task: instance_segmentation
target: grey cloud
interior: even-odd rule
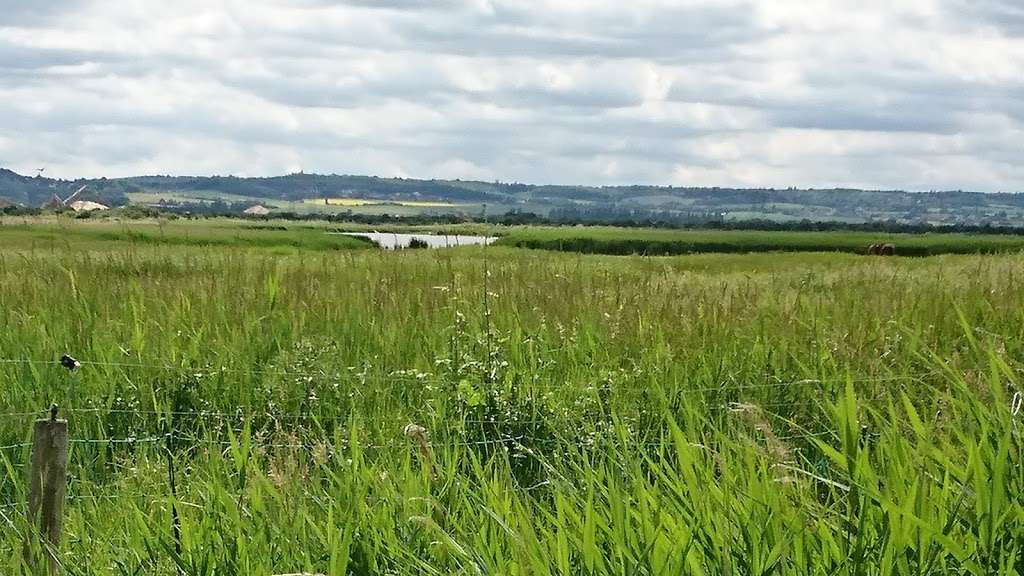
[[[952,16],[963,22],[976,22],[996,27],[1006,33],[1016,35],[1024,34],[1024,7],[1016,0],[962,0],[954,3],[949,9]]]
[[[774,124],[781,127],[849,131],[944,133],[955,133],[956,125],[952,118],[939,114],[926,112],[922,114],[912,108],[892,109],[883,111],[845,110],[823,107],[807,107],[797,110],[791,109],[770,114]]]
[[[59,19],[75,12],[88,4],[88,0],[48,0],[39,2],[30,0],[0,0],[0,13],[2,17],[0,24],[5,26],[16,25],[36,25]]]
[[[73,65],[86,63],[92,61],[95,55],[76,51],[64,50],[46,50],[34,49],[21,46],[5,44],[0,40],[0,69],[13,70],[35,70],[48,67]]]
[[[835,63],[823,68],[813,68],[803,74],[800,84],[781,91],[750,76],[746,70],[757,63],[735,63],[716,70],[717,74],[703,87],[685,83],[676,83],[670,93],[670,98],[680,101],[698,102],[710,100],[761,111],[775,127],[848,131],[911,132],[950,134],[963,130],[965,116],[994,107],[1010,112],[1018,108],[1006,96],[1016,91],[1012,86],[994,88],[959,79],[937,76],[909,66],[879,70],[874,64],[852,61]]]
[[[403,18],[396,27],[397,33],[414,47],[460,54],[489,55],[521,55],[541,57],[563,56],[595,58],[643,58],[653,61],[676,61],[725,55],[733,44],[753,41],[764,33],[755,26],[751,12],[710,8],[705,9],[683,8],[667,9],[641,27],[617,19],[580,16],[567,20],[568,26],[536,18],[536,11],[498,5],[493,14],[484,15],[475,13],[463,18]]]
[[[307,0],[302,4],[317,6],[355,6],[385,10],[435,10],[467,7],[468,3],[464,0],[337,0]]]

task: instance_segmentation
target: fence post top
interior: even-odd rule
[[[36,424],[37,428],[66,428],[67,423],[66,419],[57,419],[59,408],[56,403],[52,403],[48,411],[49,418],[43,418],[36,420]]]

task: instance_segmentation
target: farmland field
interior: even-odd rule
[[[822,242],[860,248],[868,238],[855,235],[759,236],[805,252],[706,254],[664,257],[586,255],[502,246],[387,252],[315,228],[269,223],[28,221],[10,219],[0,228],[0,574],[21,571],[31,421],[54,401],[69,420],[70,460],[61,560],[68,574],[700,574],[1024,574],[1024,427],[1019,384],[1024,368],[1024,258],[1014,237],[934,237],[926,247],[997,246],[1005,254],[883,258],[814,250]],[[579,230],[511,229],[504,239],[573,237]],[[56,362],[65,353],[81,361],[73,372]],[[614,229],[600,229],[601,241],[614,242]],[[683,232],[641,231],[654,239]],[[899,246],[926,246],[909,236]]]
[[[373,205],[394,205],[429,208],[451,208],[461,206],[450,202],[432,201],[383,200],[379,199],[355,198],[331,198],[321,199],[320,198],[303,200],[307,204],[341,206],[347,207]]]

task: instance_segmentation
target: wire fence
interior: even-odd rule
[[[353,444],[343,440],[341,445],[328,445],[331,440],[326,438],[308,442],[296,442],[260,441],[242,436],[244,431],[232,430],[239,435],[234,438],[206,438],[179,433],[167,433],[155,436],[111,438],[68,438],[68,445],[94,445],[123,446],[152,445],[157,447],[163,456],[175,457],[170,452],[172,448],[187,450],[203,447],[212,447],[226,451],[232,448],[245,449],[251,452],[278,450],[300,450],[309,453],[325,449],[334,452],[351,448]],[[431,450],[436,450],[490,446],[494,447],[507,446],[530,440],[524,435],[511,435],[494,438],[448,442],[430,441]],[[169,493],[125,494],[118,490],[110,494],[69,495],[64,498],[66,502],[73,502],[129,498],[163,499],[170,497]],[[413,439],[404,436],[400,439],[385,443],[357,443],[360,450],[373,450],[396,449],[418,450],[420,445]],[[0,512],[27,508],[27,500],[0,502]],[[0,446],[0,450],[26,450],[34,445],[30,442]]]
[[[169,443],[178,442],[183,443],[179,448],[190,449],[206,446],[211,446],[223,449],[244,447],[250,451],[279,450],[302,450],[310,453],[327,448],[330,452],[352,447],[347,443],[337,446],[327,446],[322,442],[290,443],[255,441],[243,438],[226,439],[204,438],[184,434],[168,433],[163,435],[144,437],[107,438],[71,438],[67,440],[69,445],[160,445],[161,451],[168,450]],[[440,442],[429,440],[428,444],[432,452],[440,452],[457,448],[492,447],[521,450],[532,453],[540,447],[564,445],[579,449],[598,446],[604,441],[615,441],[615,438],[567,439],[519,434],[487,439]],[[170,497],[169,493],[124,493],[119,488],[112,494],[82,494],[65,496],[65,501],[73,503],[82,501],[113,500],[120,498],[157,500]],[[386,443],[358,443],[360,450],[384,449],[403,449],[413,451],[420,451],[420,445],[414,438],[404,437],[400,440]],[[675,439],[666,436],[657,440],[629,442],[629,448],[666,448],[674,446]],[[776,441],[790,442],[832,435],[832,430],[814,433],[802,433],[775,437]],[[0,511],[24,508],[29,504],[26,500],[0,502]],[[22,449],[32,447],[31,442],[1,447]]]
[[[141,445],[174,442],[182,443],[186,446],[202,446],[246,447],[256,450],[283,449],[319,449],[327,446],[334,449],[340,448],[345,449],[356,446],[363,450],[402,448],[413,446],[407,439],[384,443],[351,443],[343,440],[341,446],[332,446],[330,438],[321,438],[316,441],[302,442],[264,442],[243,436],[243,431],[236,431],[239,437],[232,439],[203,438],[196,436],[177,433],[168,433],[156,436],[113,438],[71,438],[66,441],[70,445]],[[520,434],[512,436],[502,436],[488,439],[447,442],[443,441],[432,441],[432,445],[442,448],[455,448],[476,446],[499,445],[522,441],[541,442],[552,440]],[[0,446],[0,450],[23,450],[32,446],[31,442]]]
[[[601,391],[622,390],[697,395],[799,387],[848,382],[852,384],[923,381],[944,374],[944,370],[930,370],[925,373],[819,379],[809,378],[741,383],[725,380],[714,386],[625,386],[600,382],[583,385],[581,389]],[[342,414],[326,417],[313,412],[301,414],[254,410],[244,407],[237,407],[231,410],[165,410],[107,407],[66,407],[61,407],[61,414],[66,417],[124,415],[144,419],[155,418],[164,420],[160,425],[167,426],[167,419],[190,419],[198,421],[229,420],[246,421],[344,421],[347,417]],[[77,360],[66,356],[60,360],[0,358],[0,364],[60,366],[72,370],[83,370],[89,367],[136,368],[170,370],[192,374],[213,373],[268,375],[296,378],[348,378],[359,384],[369,384],[363,375],[326,372],[294,371],[274,368],[178,367],[163,364],[139,362],[116,362]],[[377,389],[406,385],[410,382],[455,386],[451,380],[424,373],[410,374],[411,370],[400,370],[378,375],[371,385]],[[459,419],[459,425],[504,428],[539,426],[548,423],[548,419],[512,418],[493,418]],[[148,435],[119,438],[75,438],[68,441],[72,444],[135,445],[168,441],[168,432]],[[796,409],[825,406],[825,398],[820,400],[768,402],[751,401],[749,405],[777,417],[772,411],[778,409]],[[430,413],[416,413],[397,418],[390,426],[395,430],[415,420],[430,424]],[[47,410],[0,412],[0,419],[24,419],[43,417]],[[529,381],[526,386],[536,389],[564,388],[579,391],[581,386],[562,383]],[[723,402],[704,406],[708,411],[734,411],[748,405],[740,402]],[[170,433],[172,440],[206,444],[229,445],[232,441],[182,437]],[[22,450],[32,445],[26,442],[0,445],[0,452]],[[304,444],[262,444],[261,448],[297,448]],[[363,448],[372,449],[394,447],[388,444],[365,444]],[[785,435],[786,440],[798,440],[801,434]],[[544,441],[539,438],[528,438],[534,442]],[[378,418],[374,423],[380,425]]]
[[[371,374],[355,371],[358,367],[352,367],[347,371],[299,371],[282,368],[195,367],[139,362],[117,362],[82,360],[66,357],[60,360],[0,358],[0,365],[39,365],[56,366],[75,371],[91,367],[169,371],[200,377],[222,374],[243,374],[253,376],[270,376],[296,379],[345,381],[356,387],[353,393],[364,394],[368,391],[385,391],[396,388],[409,389],[411,385],[455,388],[466,378],[456,374],[446,376],[413,370],[394,370]],[[690,395],[807,387],[817,385],[850,383],[856,385],[875,383],[923,381],[947,373],[939,368],[918,374],[902,374],[835,377],[827,378],[803,378],[786,380],[765,376],[762,382],[738,382],[734,379],[725,379],[713,386],[696,386],[653,384],[642,385],[600,382],[576,383],[516,379],[509,383],[491,382],[494,387],[518,386],[530,391],[607,391],[649,393],[656,392]],[[144,410],[132,408],[76,407],[62,407],[64,414],[83,414],[91,412],[110,414],[136,414],[168,417],[179,416],[206,418],[234,418],[243,419],[261,417],[283,420],[317,419],[316,414],[252,413],[248,408],[238,407],[232,411],[216,410]],[[22,418],[39,416],[44,410],[0,413],[0,418]]]
[[[355,441],[341,434],[333,436],[320,427],[321,436],[304,440],[295,436],[265,438],[250,428],[225,426],[225,422],[279,421],[283,422],[320,421],[349,422],[343,413],[327,418],[311,413],[302,414],[255,411],[250,407],[204,410],[168,410],[94,406],[78,407],[61,407],[61,417],[74,418],[121,416],[136,418],[158,431],[111,437],[70,437],[69,446],[135,449],[146,445],[173,459],[172,452],[210,448],[223,451],[243,449],[251,451],[297,450],[333,454],[357,448],[361,450],[418,450],[422,446],[402,428],[415,422],[430,427],[441,423],[433,422],[429,412],[399,416],[385,422],[379,418],[372,420],[377,435],[392,434],[391,441]],[[545,418],[512,418],[460,418],[455,427],[437,426],[439,435],[428,440],[432,450],[485,449],[536,451],[546,447],[584,450],[609,442],[629,442],[629,448],[657,448],[673,446],[674,440],[663,431],[650,437],[618,438],[613,435],[601,436],[578,429],[573,434],[564,427],[539,434],[530,427],[542,427],[551,422]],[[57,366],[76,371],[101,368],[173,371],[191,375],[228,374],[314,379],[345,379],[379,388],[407,386],[411,383],[456,387],[452,379],[428,373],[405,370],[374,374],[372,378],[354,372],[297,371],[278,368],[180,367],[154,363],[0,358],[0,365]],[[620,390],[696,395],[842,384],[919,382],[945,374],[944,370],[932,370],[917,374],[784,380],[767,378],[753,383],[724,380],[716,386],[622,386],[601,382],[575,385],[531,380],[523,384],[538,391],[559,389],[603,391]],[[778,435],[771,433],[771,440],[784,443],[812,442],[835,434],[831,430],[809,431],[773,410],[828,406],[828,397],[804,402],[719,402],[706,405],[706,410],[732,412],[758,410],[787,428]],[[108,494],[69,494],[65,500],[71,503],[92,502],[125,498],[158,501],[172,496],[168,493],[135,493],[118,491]],[[24,455],[33,444],[27,441],[0,445],[0,462],[13,463],[14,455]],[[218,425],[211,435],[188,434],[186,430],[173,427],[184,419]],[[0,412],[0,420],[34,419],[46,416],[47,409]],[[8,518],[3,513],[28,506],[23,499],[0,503],[0,519]],[[1014,408],[1020,411],[1019,395],[1014,397]],[[571,421],[571,413],[562,417]]]
[[[270,376],[300,378],[348,378],[354,381],[362,381],[368,374],[358,373],[354,369],[367,369],[361,366],[354,366],[345,371],[304,371],[281,367],[259,368],[245,368],[230,366],[175,366],[168,364],[137,362],[121,362],[82,360],[71,358],[63,360],[0,358],[0,364],[52,366],[61,367],[73,371],[87,367],[124,368],[144,369],[174,372],[202,377],[218,374],[239,374],[255,376]],[[821,378],[804,378],[791,380],[742,384],[724,382],[720,385],[685,389],[690,392],[715,391],[727,386],[731,389],[746,389],[783,387],[799,385],[850,381],[855,384],[909,380],[932,377],[946,372],[936,368],[921,374],[900,374]],[[409,383],[432,383],[453,384],[452,380],[439,377],[435,374],[414,369],[400,369],[372,375],[377,378],[386,378],[387,382],[375,382],[379,385],[403,386]],[[564,383],[529,381],[530,385],[536,387],[565,387]],[[645,388],[630,387],[630,389],[649,389]]]

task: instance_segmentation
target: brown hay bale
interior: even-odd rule
[[[880,249],[880,255],[885,256],[894,256],[896,252],[896,248],[894,244],[883,244]]]
[[[881,252],[881,244],[874,243],[876,244],[871,244],[868,248],[867,253],[870,255],[879,255]]]

